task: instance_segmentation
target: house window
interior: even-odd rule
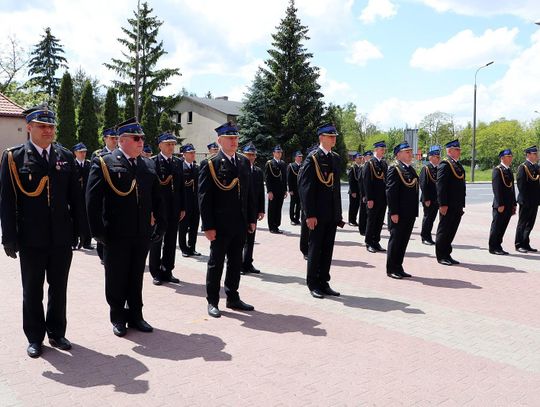
[[[188,115],[187,122],[189,124],[191,124],[193,120],[193,113],[191,110],[189,113],[188,111]]]
[[[181,114],[179,111],[177,114],[177,118],[176,122],[179,123],[181,123]]]

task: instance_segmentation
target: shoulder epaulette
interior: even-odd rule
[[[13,151],[17,149],[25,147],[24,146],[24,144],[20,144],[20,145],[10,147],[5,150],[6,151]]]
[[[339,158],[340,156],[337,152],[333,151],[331,151],[332,154]]]

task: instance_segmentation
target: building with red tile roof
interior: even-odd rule
[[[22,113],[25,109],[20,106],[1,93],[0,94],[0,151],[4,151],[6,148],[24,143],[27,139],[26,122]]]

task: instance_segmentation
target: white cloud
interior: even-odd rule
[[[349,46],[350,50],[348,57],[346,57],[346,62],[352,64],[360,66],[365,66],[369,60],[375,59],[379,59],[383,58],[383,55],[379,49],[373,44],[366,40],[360,40],[353,43]]]
[[[504,27],[494,30],[489,29],[479,36],[475,36],[473,32],[468,29],[460,32],[444,43],[438,43],[430,48],[417,48],[410,59],[410,66],[430,71],[434,71],[446,69],[465,69],[475,67],[493,60],[499,63],[509,62],[511,58],[517,54],[520,48],[515,41],[519,30],[516,28],[510,29]]]
[[[540,69],[540,31],[531,36],[531,46],[520,53],[510,64],[506,72],[501,79],[489,85],[479,85],[477,89],[477,120],[487,122],[503,117],[525,121],[537,118],[533,111],[540,109]],[[448,95],[422,100],[406,100],[395,98],[390,98],[375,105],[368,114],[371,121],[384,129],[394,126],[401,127],[406,123],[410,125],[418,124],[424,116],[436,111],[442,111],[453,115],[456,123],[463,126],[472,121],[473,103],[473,85],[466,85],[458,88]]]
[[[357,99],[354,93],[350,84],[346,82],[336,80],[329,77],[328,72],[326,68],[320,68],[320,74],[318,82],[321,87],[321,92],[324,94],[326,101],[336,103],[345,103],[351,100]]]
[[[363,9],[359,19],[366,24],[374,23],[378,19],[376,18],[387,19],[393,17],[397,12],[397,6],[389,0],[369,0],[368,5]]]
[[[477,0],[473,1],[469,0],[421,0],[423,3],[439,12],[452,12],[463,15],[487,17],[498,15],[513,15],[521,18],[527,21],[537,21],[540,16],[540,2],[537,0],[515,0],[511,1],[501,0]]]

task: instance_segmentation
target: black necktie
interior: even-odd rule
[[[236,164],[234,156],[230,158],[232,159],[230,160],[233,166],[236,166]]]
[[[48,162],[48,155],[47,150],[43,149],[42,154],[43,159]]]
[[[131,164],[132,167],[135,167],[136,165],[136,159],[134,158],[129,158],[129,160]]]

